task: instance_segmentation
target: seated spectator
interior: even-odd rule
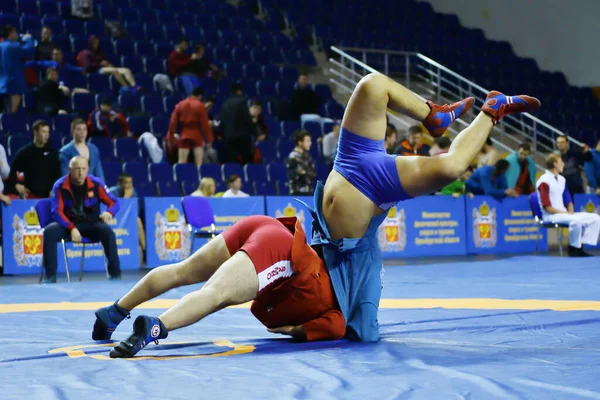
[[[333,164],[337,151],[340,129],[340,123],[335,123],[337,124],[333,125],[332,132],[327,133],[322,140],[322,147],[323,157],[325,161],[329,164]],[[385,141],[384,144],[385,147]]]
[[[97,108],[90,113],[87,123],[91,136],[106,136],[113,139],[124,137],[133,136],[126,118],[123,114],[112,109],[112,102],[108,99],[103,99],[99,108]]]
[[[53,183],[61,177],[61,172],[58,152],[54,148],[49,140],[49,124],[43,120],[37,120],[32,124],[33,136],[33,142],[21,148],[16,154],[11,164],[9,177],[4,192],[14,199],[20,198],[27,199],[46,198],[50,196]]]
[[[137,90],[136,81],[130,69],[122,67],[115,67],[107,60],[100,49],[100,40],[92,34],[89,39],[89,48],[80,52],[77,56],[77,60],[86,73],[98,73],[106,75],[111,74],[123,88],[131,87]]]
[[[395,154],[406,156],[429,156],[430,147],[422,142],[422,135],[423,131],[420,125],[416,125],[409,128],[408,133],[406,140],[402,141],[395,150]]]
[[[459,179],[443,188],[440,193],[447,196],[451,196],[455,198],[459,197],[461,195],[465,194],[465,182],[470,179],[473,173],[473,168],[468,166],[468,169],[461,175]],[[470,194],[472,198],[472,193],[470,193]]]
[[[190,62],[184,67],[184,71],[192,74],[200,78],[207,77],[205,76],[209,75],[213,77],[218,78],[220,74],[219,68],[210,62],[210,60],[206,57],[205,52],[205,47],[202,43],[195,46],[195,52],[191,56]]]
[[[477,168],[480,168],[484,166],[491,166],[495,165],[500,158],[500,154],[494,149],[492,140],[488,137],[481,151],[481,155],[479,156],[478,161]]]
[[[309,152],[312,142],[310,133],[305,130],[298,130],[293,133],[294,140],[296,147],[289,155],[286,165],[291,195],[307,195],[312,194],[316,176],[316,171],[314,162]]]
[[[138,196],[133,184],[133,178],[129,173],[123,172],[119,176],[117,185],[110,187],[109,191],[114,197],[123,198],[137,198]],[[143,262],[146,246],[146,241],[145,232],[143,224],[141,217],[138,216],[137,225],[138,223],[138,232],[140,252]],[[140,207],[140,216],[142,211]]]
[[[58,71],[54,68],[48,68],[46,71],[46,79],[39,88],[36,95],[36,109],[38,113],[47,114],[53,116],[59,114],[68,114],[63,108],[65,102],[65,98],[69,97],[70,91],[67,87],[63,86],[58,83]]]
[[[205,197],[214,197],[216,190],[216,184],[214,178],[205,177],[201,179],[198,189],[190,194],[190,196]]]
[[[4,180],[8,178],[10,171],[10,167],[7,160],[6,152],[4,146],[0,144],[0,199],[4,204],[9,205],[11,201],[10,197],[4,194]]]
[[[69,88],[66,84],[66,73],[83,73],[83,69],[76,66],[64,63],[64,56],[62,50],[58,48],[56,48],[52,51],[51,60],[33,61],[27,62],[25,66],[33,66],[39,69],[55,68],[58,72],[58,81],[60,85],[70,89],[71,94],[80,93],[89,93],[88,88]]]
[[[81,156],[89,161],[89,172],[90,174],[105,181],[99,150],[92,142],[86,142],[88,130],[86,122],[82,119],[76,118],[71,123],[71,132],[73,139],[71,142],[65,145],[60,149],[59,156],[61,164],[61,171],[63,176],[68,174],[68,166],[71,159],[76,156]]]
[[[265,119],[262,112],[262,103],[257,99],[253,99],[250,106],[249,111],[252,118],[252,122],[256,125],[257,136],[263,136],[267,138],[269,134],[267,125],[266,124]]]
[[[94,242],[99,241],[103,246],[108,262],[108,268],[111,280],[120,279],[121,274],[115,233],[107,223],[112,219],[119,209],[119,203],[110,193],[106,191],[104,182],[97,178],[88,175],[88,160],[77,155],[69,163],[69,174],[57,180],[52,189],[52,214],[54,221],[45,228],[43,234],[43,263],[46,274],[45,283],[55,283],[57,268],[57,244],[63,239],[69,239],[74,243],[81,243],[82,236]],[[108,209],[101,213],[100,203],[107,205]]]
[[[187,51],[189,47],[189,41],[185,38],[181,38],[177,43],[174,49],[170,54],[168,58],[167,65],[167,70],[169,75],[173,78],[177,77],[186,71],[187,66],[190,64],[191,58]]]
[[[203,163],[204,157],[204,146],[210,148],[214,139],[211,127],[209,123],[209,118],[207,108],[202,101],[203,89],[198,87],[193,90],[191,95],[177,104],[172,114],[166,140],[170,142],[177,141],[178,153],[178,163],[187,163],[190,152],[193,148],[193,153],[196,166],[198,167]]]
[[[522,143],[519,147],[518,151],[514,152],[505,158],[510,165],[506,174],[508,187],[514,189],[518,195],[529,195],[535,191],[534,187],[536,172],[536,167],[534,162],[530,155],[530,146],[526,143]]]
[[[595,149],[593,149],[589,152],[592,154],[592,160],[585,162],[584,166],[589,185],[594,193],[600,197],[600,138],[598,138]]]
[[[227,181],[228,190],[224,192],[222,198],[234,198],[249,197],[249,195],[241,190],[242,182],[241,177],[236,174],[232,174]]]
[[[593,157],[588,146],[584,144],[579,148],[571,148],[567,136],[558,136],[556,140],[556,146],[560,154],[564,164],[563,170],[561,173],[565,178],[568,191],[573,195],[578,194],[585,193],[582,176],[580,169],[585,163],[593,160]]]
[[[50,60],[52,57],[53,50],[59,48],[52,40],[52,29],[48,26],[43,26],[41,33],[41,37],[36,47],[35,59],[39,61],[46,60]]]
[[[11,25],[5,25],[2,29],[2,36],[4,40],[0,44],[0,98],[5,96],[10,98],[10,112],[15,113],[18,111],[21,103],[21,94],[25,92],[27,87],[25,77],[25,59],[33,58],[35,54],[35,43],[29,34],[24,35],[20,39],[17,29]]]
[[[569,223],[569,248],[568,253],[570,257],[580,257],[591,256],[582,249],[584,244],[595,246],[598,242],[600,230],[600,216],[594,213],[580,212],[575,212],[571,195],[568,190],[566,183],[566,178],[561,175],[564,169],[564,163],[560,155],[554,154],[550,154],[546,159],[546,172],[540,177],[536,183],[536,188],[539,194],[539,203],[542,210],[542,218],[544,222],[555,223]]]
[[[308,74],[302,72],[299,76],[296,86],[293,92],[291,103],[291,110],[295,119],[299,120],[302,114],[318,114],[318,109],[321,103],[321,100],[312,88]]]
[[[396,149],[397,143],[397,132],[394,126],[389,125],[386,127],[386,131],[384,143],[384,150],[385,148],[387,154],[394,154],[394,150]]]
[[[476,195],[487,195],[492,196],[498,199],[501,199],[507,196],[512,197],[517,197],[518,195],[514,189],[509,189],[507,183],[505,174],[509,167],[508,161],[501,159],[496,162],[495,166],[486,166],[476,169],[471,177],[465,182],[466,192]]]
[[[451,145],[451,141],[448,137],[444,136],[442,136],[435,139],[434,138],[433,144],[429,151],[429,155],[431,156],[435,156],[446,153],[448,152]]]

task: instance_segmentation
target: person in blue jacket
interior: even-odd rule
[[[514,189],[520,195],[524,194],[529,195],[535,191],[536,171],[536,166],[530,154],[531,149],[529,143],[522,143],[519,147],[517,151],[507,156],[505,160],[509,162],[509,167],[506,173],[506,176],[508,187]]]
[[[18,111],[21,100],[21,94],[26,91],[25,68],[25,60],[29,58],[34,58],[35,54],[36,43],[29,34],[24,35],[20,39],[17,29],[11,25],[5,25],[2,29],[2,36],[4,39],[0,44],[0,96],[6,96],[10,97],[10,111],[14,113]]]
[[[60,149],[59,155],[62,173],[63,176],[69,174],[69,163],[72,158],[76,156],[81,156],[89,160],[89,172],[90,174],[99,178],[103,181],[105,180],[99,152],[98,148],[92,143],[86,143],[87,135],[87,125],[85,120],[81,119],[74,119],[71,124],[71,133],[74,140],[67,144]]]
[[[596,147],[590,151],[592,155],[592,160],[585,162],[584,167],[587,179],[588,179],[588,184],[592,189],[593,193],[600,196],[600,137],[599,137],[596,144]]]
[[[477,169],[469,179],[465,183],[467,193],[471,193],[475,195],[487,195],[492,196],[498,199],[501,199],[507,196],[513,197],[517,197],[518,195],[514,189],[509,189],[507,184],[506,173],[509,167],[508,161],[502,159],[497,161],[494,166],[485,166]]]

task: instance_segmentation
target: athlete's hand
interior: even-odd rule
[[[113,218],[112,214],[106,211],[104,211],[100,216],[101,220],[107,223]]]
[[[267,330],[271,333],[274,333],[288,335],[293,337],[296,339],[302,339],[302,340],[306,339],[306,336],[303,328],[302,325],[298,325],[300,326],[284,326],[276,328],[270,329]]]
[[[81,234],[77,228],[74,228],[71,232],[71,239],[73,243],[80,243],[82,239],[82,238]]]

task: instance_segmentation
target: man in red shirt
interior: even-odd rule
[[[167,65],[168,74],[173,78],[179,76],[189,64],[191,61],[191,56],[188,54],[186,52],[189,46],[189,41],[185,38],[180,39],[175,48],[170,54],[168,58]]]
[[[178,163],[187,163],[190,150],[193,148],[195,163],[198,168],[202,163],[204,156],[204,144],[210,146],[213,141],[213,134],[209,123],[207,106],[201,101],[203,93],[203,88],[195,88],[190,96],[177,104],[171,117],[169,129],[167,136],[167,143],[173,143],[178,140],[177,146],[178,148]]]
[[[341,339],[346,333],[346,324],[334,294],[326,266],[315,250],[306,243],[306,236],[299,221],[294,217],[277,219],[266,216],[257,215],[245,218],[209,242],[190,257],[182,262],[153,269],[127,294],[112,305],[95,311],[97,318],[92,336],[94,340],[109,340],[114,330],[133,308],[173,288],[207,281],[202,288],[183,297],[180,302],[158,317],[140,316],[136,318],[132,335],[117,345],[110,353],[111,358],[132,357],[149,343],[167,337],[169,331],[193,324],[207,316],[228,306],[241,304],[252,300],[251,313],[272,332],[290,335],[296,339],[309,341]]]

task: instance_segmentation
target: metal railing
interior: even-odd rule
[[[424,99],[422,95],[439,103],[448,103],[470,96],[475,97],[477,105],[482,105],[489,90],[469,80],[423,54],[412,52],[355,48],[331,46],[331,50],[337,55],[329,59],[330,65],[329,71],[332,76],[329,81],[344,92],[351,93],[358,82],[363,76],[371,72],[380,72],[395,79],[414,92],[419,98]],[[493,129],[491,138],[496,146],[507,152],[515,151],[524,140],[530,143],[535,160],[540,161],[545,154],[553,151],[556,137],[566,134],[529,113],[521,113],[507,116]],[[469,118],[460,118],[449,128],[451,135],[455,135],[469,124]],[[403,126],[409,126],[410,122],[391,113],[387,113],[392,121]],[[569,137],[570,142],[579,146],[582,143]],[[537,169],[544,170],[542,166],[536,163]],[[383,71],[378,71],[374,66],[378,67]]]

